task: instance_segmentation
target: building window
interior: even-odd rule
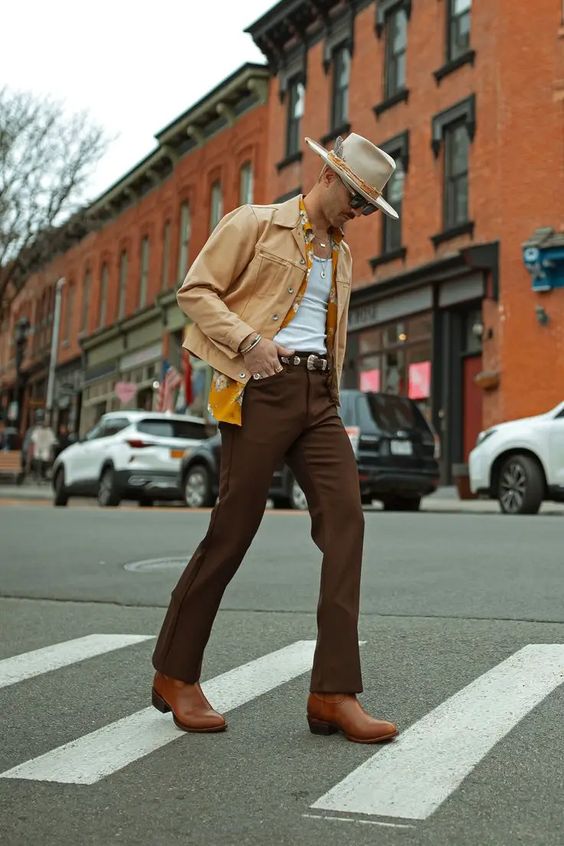
[[[99,316],[98,327],[104,327],[106,320],[107,301],[108,291],[108,268],[106,263],[103,263],[101,272],[100,291]]]
[[[445,127],[444,192],[444,229],[448,230],[461,224],[468,220],[468,167],[469,137],[465,123],[457,123]]]
[[[401,225],[402,217],[402,204],[404,192],[405,172],[403,163],[401,159],[397,159],[396,164],[396,169],[385,186],[384,197],[399,214],[399,220],[392,219],[387,214],[382,214],[383,222],[383,236],[382,251],[384,255],[395,252],[401,248],[402,244],[402,229]]]
[[[86,332],[88,329],[88,319],[90,307],[91,289],[92,280],[90,270],[87,270],[84,277],[83,292],[81,326],[81,332]]]
[[[124,249],[120,254],[119,267],[119,290],[118,313],[118,319],[122,319],[125,315],[127,282],[128,270],[128,257],[127,253]]]
[[[305,87],[300,77],[292,79],[289,84],[288,97],[287,131],[286,142],[286,154],[288,157],[299,152],[300,148],[301,134],[301,120],[304,114],[305,96]]]
[[[253,175],[252,164],[250,161],[243,164],[240,170],[240,186],[239,195],[240,205],[249,204],[253,203]]]
[[[185,202],[181,204],[180,213],[180,241],[178,259],[178,265],[177,280],[180,284],[185,276],[188,268],[189,246],[191,230],[191,222],[189,204]]]
[[[345,45],[335,48],[333,63],[333,82],[332,99],[331,128],[336,129],[347,123],[348,119],[348,101],[350,74],[350,67],[351,61],[349,47]]]
[[[149,270],[149,251],[150,247],[149,242],[149,237],[145,236],[141,242],[140,273],[139,303],[139,307],[142,308],[146,305],[147,297]]]
[[[220,181],[215,181],[211,187],[210,208],[210,232],[213,231],[223,216],[223,203],[222,190]]]
[[[448,0],[448,29],[447,56],[448,60],[454,60],[468,51],[470,47],[471,0]]]
[[[70,338],[70,330],[72,318],[72,314],[74,307],[74,299],[75,287],[73,284],[69,284],[66,288],[65,318],[63,330],[63,340],[68,341]]]
[[[386,99],[392,97],[405,88],[406,74],[407,23],[407,15],[404,7],[396,7],[391,10],[386,17],[385,28],[386,33],[384,87],[384,95]]]
[[[163,234],[163,248],[161,274],[161,287],[164,289],[168,288],[169,283],[170,263],[171,226],[170,221],[166,221],[164,225]]]

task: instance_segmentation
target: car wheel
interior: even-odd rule
[[[139,502],[139,506],[142,507],[153,507],[154,505],[154,500],[152,499],[141,499]]]
[[[64,474],[64,470],[61,466],[57,471],[53,481],[54,493],[54,506],[67,506],[69,497],[65,485]]]
[[[272,500],[273,502],[273,507],[276,509],[286,509],[291,508],[291,503],[289,498],[285,497],[277,497]]]
[[[211,489],[212,488],[210,471],[203,465],[199,464],[194,466],[188,470],[184,480],[184,497],[185,503],[188,507],[193,508],[211,507],[214,503],[214,499]]]
[[[383,506],[385,511],[417,512],[420,508],[421,500],[420,496],[412,497],[392,496],[384,499],[383,502]]]
[[[290,490],[290,507],[297,510],[308,510],[308,505],[307,500],[304,492],[296,480],[294,478]]]
[[[502,511],[507,514],[537,514],[544,497],[544,481],[542,472],[536,461],[528,456],[516,454],[509,457],[504,463],[500,472],[498,484],[498,498]]]
[[[114,507],[120,504],[121,499],[117,490],[114,471],[111,467],[107,467],[103,471],[100,479],[97,497],[99,505],[103,507]]]
[[[362,494],[361,497],[361,504],[364,505],[371,505],[373,501],[373,497],[372,494]]]

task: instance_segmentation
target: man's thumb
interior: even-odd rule
[[[280,353],[285,356],[291,356],[295,354],[295,350],[291,350],[275,342],[276,345]]]

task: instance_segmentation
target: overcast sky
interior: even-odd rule
[[[93,200],[155,147],[154,135],[246,61],[264,63],[265,59],[244,29],[274,5],[276,0],[101,0],[94,3],[85,3],[74,0],[2,2],[2,48],[0,52],[0,85],[50,95],[63,100],[70,111],[88,110],[95,121],[113,138],[106,155],[99,165],[89,190],[89,198]]]

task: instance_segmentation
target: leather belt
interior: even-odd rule
[[[329,361],[324,357],[314,354],[310,354],[308,355],[295,355],[291,357],[280,356],[280,361],[286,364],[297,366],[301,365],[304,366],[309,370],[329,371]]]

